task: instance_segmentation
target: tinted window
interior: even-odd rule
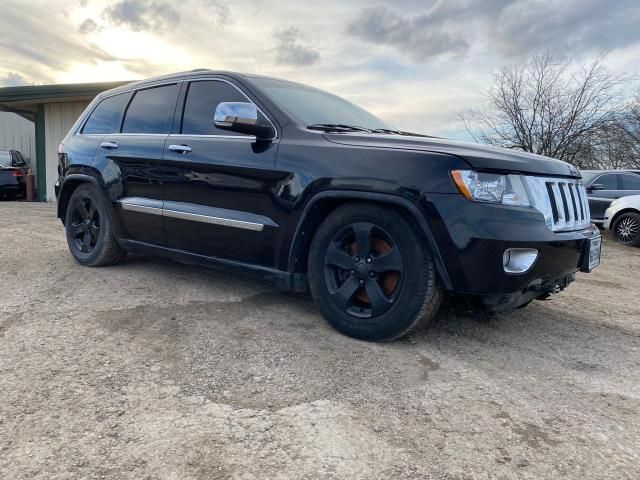
[[[640,190],[640,175],[629,174],[627,175],[621,175],[621,179],[622,183],[621,188],[623,190]]]
[[[227,83],[219,81],[203,81],[190,83],[187,95],[183,117],[182,128],[181,132],[184,134],[201,135],[243,135],[225,130],[217,129],[214,124],[214,113],[219,103],[226,102],[248,102],[247,98],[243,95],[234,87]]]
[[[103,99],[93,111],[84,126],[82,132],[86,134],[105,134],[114,133],[119,131],[123,111],[129,97],[129,93],[125,93]]]
[[[606,174],[608,175],[603,175],[597,178],[593,183],[596,184],[603,185],[605,190],[618,190],[618,175],[614,174]]]
[[[19,152],[13,152],[14,159],[13,160],[14,166],[20,167],[24,167],[26,166],[26,162],[22,156]]]
[[[0,167],[10,167],[11,165],[11,156],[9,152],[0,152]]]
[[[178,85],[174,84],[137,91],[130,104],[125,115],[122,132],[124,133],[134,133],[165,134],[170,134],[178,91]]]

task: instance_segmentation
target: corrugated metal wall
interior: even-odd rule
[[[0,112],[0,151],[16,150],[20,151],[23,155],[31,160],[32,165],[35,170],[35,134],[34,123],[21,117],[15,113],[5,112]]]
[[[53,103],[45,104],[45,136],[46,158],[46,182],[47,188],[46,197],[47,201],[55,201],[55,196],[54,186],[58,176],[57,171],[57,157],[58,145],[90,102],[64,102],[62,103]]]

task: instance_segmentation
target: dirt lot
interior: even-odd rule
[[[582,275],[563,295],[484,323],[445,311],[433,326],[403,341],[382,345],[359,342],[340,335],[327,326],[309,300],[277,292],[268,285],[244,278],[150,258],[134,258],[115,268],[91,269],[78,266],[67,252],[63,232],[51,205],[0,202],[0,478],[337,479],[405,479],[566,478],[579,479],[640,478],[640,249],[625,248],[608,241],[603,246],[603,265],[592,275]]]

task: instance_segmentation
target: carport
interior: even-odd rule
[[[54,186],[57,176],[57,146],[82,112],[95,96],[104,91],[121,85],[128,82],[101,82],[97,83],[67,84],[9,87],[0,88],[0,111],[12,112],[35,123],[35,159],[36,185],[39,201],[51,201],[55,200],[54,191]]]

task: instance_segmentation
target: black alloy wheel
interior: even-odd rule
[[[397,299],[403,276],[403,260],[399,245],[392,238],[390,234],[378,226],[368,222],[358,222],[344,228],[338,232],[330,243],[325,255],[325,280],[331,297],[336,304],[351,316],[363,318],[379,316],[387,311]]]
[[[100,215],[94,200],[87,196],[83,196],[76,201],[72,207],[71,224],[73,239],[79,251],[86,254],[91,253],[96,246],[99,238],[100,230]]]
[[[373,203],[350,203],[339,207],[329,214],[314,234],[308,257],[308,274],[310,290],[324,317],[337,330],[352,337],[372,341],[388,341],[404,336],[435,317],[442,299],[442,291],[438,284],[435,265],[425,237],[408,216],[392,207]]]

